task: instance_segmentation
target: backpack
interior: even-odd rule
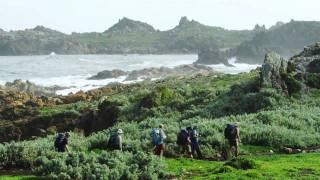
[[[193,129],[191,135],[191,139],[196,140],[198,139],[199,135],[196,129]]]
[[[227,124],[227,128],[226,126],[224,133],[225,137],[226,138],[231,140],[236,139],[237,133],[237,126],[235,125]]]
[[[117,138],[118,134],[112,134],[109,139],[108,142],[108,147],[111,148],[117,148],[118,146],[117,142]]]
[[[189,134],[186,129],[182,129],[177,136],[177,144],[180,145],[186,145],[188,142]]]
[[[64,134],[60,133],[59,133],[56,138],[54,143],[54,147],[57,149],[59,149],[62,143],[64,138]]]
[[[160,130],[156,128],[154,128],[154,130],[153,128],[151,132],[152,144],[154,145],[158,145],[160,143],[161,139]]]

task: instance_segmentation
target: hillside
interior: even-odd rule
[[[319,67],[320,45],[316,44],[305,48],[303,52],[287,60],[274,53],[268,53],[261,68],[252,72],[235,75],[212,75],[187,78],[171,78],[163,80],[145,82],[129,85],[114,85],[85,93],[81,92],[77,94],[64,97],[49,98],[32,96],[25,93],[1,92],[0,101],[0,133],[1,141],[35,138],[32,140],[0,144],[0,169],[26,169],[36,175],[59,179],[168,179],[179,175],[194,178],[201,176],[210,171],[210,177],[232,177],[239,176],[248,178],[279,177],[287,179],[302,176],[311,178],[319,175],[319,169],[310,167],[316,154],[306,154],[286,156],[273,153],[305,153],[317,151],[320,145],[320,135],[319,130],[320,114],[320,71]],[[241,158],[224,163],[213,163],[211,169],[199,169],[200,167],[184,164],[186,170],[179,170],[179,160],[161,159],[150,154],[150,130],[161,123],[165,124],[165,130],[168,136],[165,157],[171,158],[180,156],[176,141],[176,134],[180,128],[188,126],[197,126],[201,135],[201,147],[206,160],[222,160],[221,153],[225,147],[223,131],[226,124],[231,122],[239,122],[241,130],[242,148]],[[71,153],[57,153],[53,149],[54,132],[73,131],[70,140]],[[109,151],[106,143],[111,133],[120,128],[124,130],[124,152]],[[273,163],[282,163],[284,160],[289,164],[285,167],[269,166]],[[207,167],[207,161],[197,161],[199,165]],[[298,163],[298,159],[303,159],[305,164]],[[262,169],[267,169],[273,172],[265,173]],[[172,169],[165,168],[166,163]]]
[[[155,30],[152,26],[145,23],[127,18],[122,19],[103,33],[91,32],[93,33],[73,33],[69,35],[40,26],[33,29],[28,29],[21,31],[9,31],[11,32],[0,31],[0,55],[37,55],[42,54],[46,55],[52,52],[59,54],[128,54],[132,53],[147,54],[156,54],[193,53],[197,53],[201,47],[213,46],[221,48],[232,48],[244,41],[252,38],[253,34],[249,31],[237,31],[227,30],[222,28],[203,25],[193,20],[191,21],[184,17],[180,20],[179,25],[172,29],[167,31],[163,31]]]
[[[55,52],[59,54],[66,54],[66,53],[70,54],[89,53],[89,50],[85,44],[83,44],[69,36],[60,32],[46,28],[42,26],[38,26],[32,29],[27,29],[23,31],[9,31],[11,32],[0,31],[0,55],[38,55],[43,54],[47,55],[51,53],[51,52]]]
[[[292,21],[288,23],[277,22],[277,24],[267,29],[264,27],[255,26],[255,34],[253,38],[249,40],[243,41],[240,45],[228,50],[218,49],[214,47],[209,46],[200,50],[198,63],[205,64],[217,64],[222,62],[226,64],[228,58],[237,56],[238,62],[243,62],[253,64],[262,64],[263,62],[264,55],[269,52],[275,52],[287,58],[288,58],[296,54],[307,45],[320,41],[320,22],[312,21]]]

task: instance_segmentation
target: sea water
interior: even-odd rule
[[[56,93],[63,95],[81,90],[85,91],[101,87],[113,82],[130,83],[123,81],[127,78],[124,76],[101,80],[88,80],[88,78],[104,70],[108,70],[119,69],[125,71],[130,71],[153,67],[167,67],[171,68],[183,64],[191,64],[197,60],[197,55],[56,55],[41,56],[0,56],[0,84],[3,84],[14,81],[15,79],[28,80],[38,85],[47,86],[51,86],[56,85],[65,87],[69,87]],[[246,72],[257,67],[258,65],[237,64],[233,58],[229,61],[234,67],[228,67],[222,64],[214,65],[210,65],[214,70],[226,73],[234,74],[242,72]]]

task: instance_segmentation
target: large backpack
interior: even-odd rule
[[[152,129],[150,136],[151,134],[151,140],[153,145],[158,145],[160,143],[161,139],[160,130],[156,128]]]
[[[235,125],[227,124],[227,127],[226,127],[224,132],[225,138],[232,140],[236,139],[237,133],[237,126]]]
[[[60,133],[59,133],[56,138],[54,144],[54,146],[56,149],[60,149],[62,143],[64,138],[64,134]]]
[[[111,148],[116,148],[120,145],[118,144],[117,143],[117,138],[118,134],[112,134],[109,139],[108,142],[108,147]]]
[[[183,129],[178,133],[177,138],[177,144],[180,145],[186,145],[188,142],[189,134],[187,130],[185,129]]]
[[[198,140],[199,135],[196,129],[193,129],[191,135],[191,139],[194,140]]]

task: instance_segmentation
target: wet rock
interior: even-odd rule
[[[117,78],[121,76],[123,76],[127,74],[127,72],[121,70],[115,69],[113,70],[107,70],[100,72],[96,75],[93,76],[87,79],[92,80],[99,80],[104,79]]]
[[[200,74],[203,75],[207,75],[211,74],[216,73],[212,68],[202,65],[194,64],[191,64],[187,65],[182,65],[172,68],[163,67],[157,68],[148,68],[140,70],[136,70],[129,73],[127,79],[126,77],[125,81],[132,81],[141,79],[145,80],[150,79],[164,78],[171,77],[191,77],[196,76]]]

